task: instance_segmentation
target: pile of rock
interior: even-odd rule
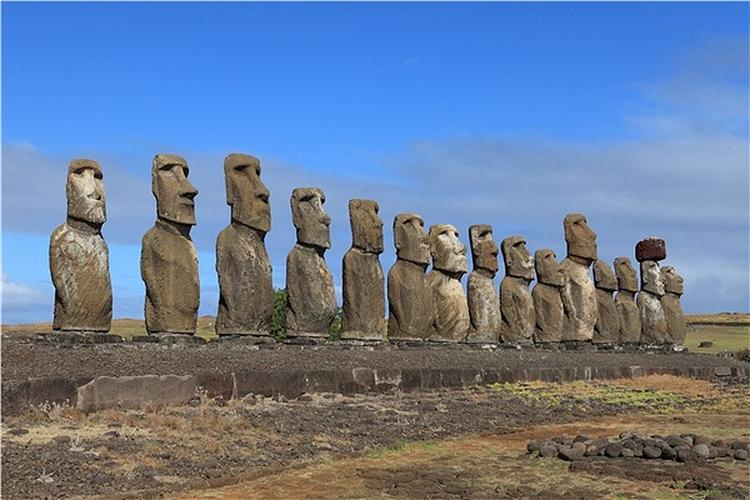
[[[623,432],[617,437],[606,437],[592,438],[582,435],[574,436],[562,435],[546,440],[531,440],[527,446],[528,452],[543,457],[556,457],[564,460],[571,461],[587,457],[603,456],[610,458],[628,458],[661,459],[689,462],[718,458],[732,458],[738,460],[747,460],[750,449],[750,442],[744,441],[717,440],[694,434],[671,435],[665,436],[644,434],[635,432]]]

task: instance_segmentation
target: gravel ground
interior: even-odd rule
[[[2,379],[6,381],[37,377],[68,376],[72,377],[165,374],[184,375],[204,371],[236,372],[250,370],[268,371],[277,370],[319,370],[363,367],[379,369],[406,368],[468,368],[485,369],[539,367],[550,368],[628,366],[637,365],[647,368],[709,367],[748,365],[732,358],[718,358],[714,355],[671,352],[621,352],[582,350],[522,349],[485,349],[474,346],[437,346],[403,347],[389,345],[368,347],[335,345],[305,346],[278,344],[256,346],[240,343],[217,342],[205,345],[107,344],[69,346],[4,335],[3,340]]]

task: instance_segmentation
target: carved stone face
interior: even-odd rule
[[[226,188],[227,204],[231,206],[233,220],[267,234],[271,227],[271,217],[269,201],[269,192],[260,177],[261,171],[260,163],[258,159],[245,154],[234,153],[227,156],[224,161],[224,167]]]
[[[414,213],[400,213],[394,219],[393,227],[394,241],[397,252],[398,259],[404,260],[425,265],[429,264],[430,254],[430,246],[428,237],[424,230],[424,223],[422,217]]]
[[[501,245],[505,266],[505,275],[532,280],[534,279],[534,265],[530,254],[526,246],[526,242],[524,238],[519,236],[511,236],[503,240]]]
[[[66,188],[67,202],[67,213],[68,217],[99,225],[103,224],[106,220],[105,195],[102,170],[96,161],[87,159],[75,159],[70,162],[68,169]]]
[[[565,282],[565,276],[562,268],[558,261],[554,252],[549,249],[541,249],[536,251],[534,259],[537,278],[538,282],[557,287],[562,287]]]
[[[614,267],[617,278],[619,290],[631,292],[638,292],[638,286],[637,275],[629,258],[627,257],[617,257],[614,261]]]
[[[592,229],[587,225],[587,221],[584,215],[576,213],[566,215],[564,222],[564,229],[568,255],[594,262],[597,258],[597,248],[596,235]]]
[[[159,154],[154,157],[152,168],[152,190],[157,202],[157,213],[159,218],[183,224],[194,225],[196,221],[195,216],[194,199],[198,192],[188,179],[189,171],[186,160],[178,155],[168,154]]]
[[[306,187],[294,189],[291,198],[292,219],[297,233],[297,242],[325,249],[331,248],[329,227],[331,220],[323,208],[325,201],[325,194],[319,188]]]
[[[661,274],[665,289],[665,292],[678,295],[682,295],[684,291],[684,283],[683,279],[672,266],[666,266],[661,269]]]
[[[475,269],[483,269],[490,272],[493,277],[498,272],[498,247],[493,237],[493,231],[490,225],[481,224],[479,225],[472,225],[469,229],[471,251],[472,251],[473,264]]]
[[[382,253],[384,249],[383,234],[383,222],[378,215],[379,209],[377,202],[371,200],[357,199],[353,199],[349,201],[349,210],[350,220],[353,242],[353,246],[365,252],[377,254]]]
[[[617,290],[617,280],[615,275],[611,268],[602,260],[599,259],[594,262],[593,272],[595,285],[596,288],[604,290],[613,291]]]
[[[430,251],[432,258],[433,268],[438,269],[453,274],[462,274],[467,272],[468,265],[465,245],[460,241],[458,231],[454,226],[447,224],[438,224],[430,227],[429,233]]]
[[[665,289],[660,270],[658,264],[653,261],[645,261],[640,264],[641,272],[641,289],[651,293],[660,297],[665,294]]]

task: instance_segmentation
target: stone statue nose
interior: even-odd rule
[[[180,196],[193,200],[198,193],[197,189],[195,189],[191,184],[188,189],[182,191],[180,195]]]
[[[263,188],[264,189],[261,189],[257,196],[258,199],[265,203],[268,203],[270,195],[267,189]]]
[[[321,220],[322,223],[327,226],[330,225],[331,221],[331,218],[326,214],[324,214]]]

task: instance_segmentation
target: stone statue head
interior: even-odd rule
[[[595,287],[599,289],[610,291],[614,291],[618,289],[617,279],[611,268],[601,259],[597,259],[594,264],[593,272]]]
[[[271,229],[271,217],[269,201],[269,192],[260,177],[261,169],[259,160],[252,156],[239,153],[231,153],[224,159],[224,167],[227,203],[231,208],[233,220],[257,230],[265,234]]]
[[[348,205],[349,209],[350,223],[352,234],[352,245],[357,248],[365,252],[377,254],[382,253],[384,249],[383,234],[383,220],[378,216],[379,206],[377,202],[371,200],[359,199],[351,199]]]
[[[412,213],[401,213],[395,216],[393,226],[394,242],[396,249],[398,259],[404,260],[425,265],[429,264],[430,254],[430,246],[428,237],[424,230],[424,223],[422,218],[418,214]]]
[[[526,246],[526,242],[524,238],[520,236],[511,236],[506,238],[502,241],[501,248],[505,265],[505,275],[515,277],[526,279],[530,281],[534,279],[534,264],[531,256]]]
[[[631,292],[638,292],[638,286],[637,275],[629,258],[627,257],[617,257],[614,261],[614,267],[617,278],[619,290]]]
[[[588,226],[586,218],[583,214],[575,213],[565,215],[564,222],[564,230],[568,256],[576,257],[591,262],[597,259],[597,248],[596,235],[592,229]]]
[[[666,293],[659,266],[655,261],[645,261],[640,263],[641,275],[641,290],[649,292],[660,297]]]
[[[470,226],[469,231],[470,241],[473,263],[475,269],[483,269],[487,271],[494,277],[498,270],[498,247],[493,237],[493,230],[490,225],[482,224]]]
[[[194,203],[194,199],[198,192],[188,179],[189,171],[186,160],[178,155],[170,154],[158,154],[153,158],[152,171],[152,190],[157,202],[157,213],[159,218],[182,224],[192,225],[196,224]]]
[[[535,252],[534,258],[536,274],[538,282],[557,287],[562,287],[565,283],[565,276],[561,265],[557,260],[556,255],[551,249],[540,249]]]
[[[296,230],[298,243],[309,245],[324,249],[331,247],[329,226],[332,221],[324,210],[325,196],[321,189],[310,187],[302,187],[293,190],[291,200],[292,219]]]
[[[74,159],[69,164],[66,184],[67,206],[67,217],[96,225],[102,225],[106,220],[105,195],[102,169],[95,160],[85,159]]]
[[[454,226],[447,224],[438,224],[430,226],[429,233],[430,251],[432,258],[433,268],[452,274],[462,274],[466,273],[468,268],[465,245],[460,241],[458,231]]]
[[[665,292],[680,295],[684,294],[684,283],[683,279],[672,266],[666,266],[660,269],[662,280],[664,284]]]

